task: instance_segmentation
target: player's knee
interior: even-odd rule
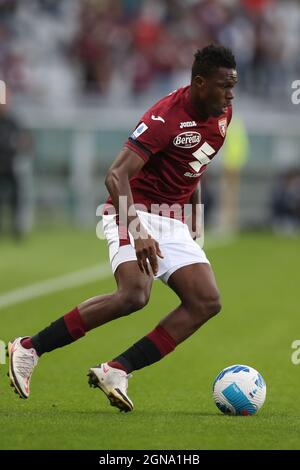
[[[121,296],[121,300],[123,308],[123,315],[127,315],[141,309],[148,303],[149,297],[149,296],[144,290],[140,289],[134,289],[128,291]]]
[[[212,298],[210,299],[205,299],[201,301],[198,310],[196,318],[196,323],[199,324],[199,327],[204,323],[216,315],[221,311],[221,304],[219,298]]]
[[[222,307],[221,302],[219,296],[217,297],[209,300],[206,306],[207,312],[207,314],[209,318],[216,315],[217,314],[221,311]]]
[[[218,295],[205,299],[204,299],[202,307],[202,312],[206,320],[218,314],[221,310],[221,304],[220,299]]]
[[[204,298],[196,297],[189,303],[189,310],[195,322],[195,324],[201,326],[205,322],[217,314],[221,311],[221,304],[220,299],[218,293],[209,297]]]

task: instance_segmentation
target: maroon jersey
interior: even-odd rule
[[[152,204],[178,204],[182,207],[189,201],[206,167],[217,153],[224,141],[227,127],[231,119],[232,112],[231,105],[227,108],[225,113],[217,117],[210,117],[204,121],[200,119],[190,100],[190,86],[178,89],[160,100],[145,112],[136,128],[127,141],[125,145],[139,155],[146,162],[142,169],[130,180],[130,184],[135,204],[144,204],[149,211]]]

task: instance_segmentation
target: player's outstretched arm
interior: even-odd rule
[[[135,246],[138,264],[142,272],[150,273],[147,260],[149,260],[153,273],[157,275],[158,267],[157,255],[162,257],[158,242],[150,236],[142,225],[139,220],[133,224],[132,222],[139,218],[134,208],[134,203],[130,185],[130,179],[141,170],[145,163],[143,159],[131,149],[124,147],[121,151],[108,171],[105,182],[107,188],[111,196],[115,208],[119,216],[119,221],[127,221],[127,225],[135,241]],[[134,226],[134,230],[130,228]]]

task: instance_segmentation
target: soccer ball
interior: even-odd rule
[[[213,385],[213,398],[217,406],[224,414],[237,415],[253,415],[261,408],[264,403],[266,395],[266,385],[264,380],[258,371],[251,367],[244,365],[234,365],[226,368],[221,371],[216,378]]]

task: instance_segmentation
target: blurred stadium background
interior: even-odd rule
[[[30,131],[33,144],[15,160],[21,198],[19,223],[23,232],[30,231],[33,226],[62,222],[89,227],[95,225],[95,209],[105,198],[104,174],[121,146],[148,105],[178,87],[189,83],[193,51],[211,42],[221,43],[232,48],[238,60],[239,82],[234,108],[240,124],[234,136],[235,150],[226,160],[218,157],[210,168],[207,177],[207,206],[211,213],[210,222],[215,226],[226,225],[226,208],[221,208],[226,195],[226,181],[222,184],[222,175],[233,172],[241,175],[241,190],[237,192],[241,228],[270,226],[272,218],[272,204],[277,178],[288,171],[295,172],[300,163],[299,106],[292,104],[292,82],[300,77],[300,7],[298,1],[288,0],[185,0],[29,0],[25,2],[14,0],[0,0],[0,78],[6,82],[9,90],[9,106],[21,125]],[[299,176],[290,192],[299,208]],[[282,190],[290,184],[284,180]]]
[[[223,312],[164,361],[137,373],[130,386],[130,394],[136,403],[136,411],[128,416],[121,415],[108,408],[103,396],[88,391],[85,376],[87,368],[120,352],[152,328],[160,318],[177,304],[175,296],[160,283],[155,283],[150,303],[143,312],[91,332],[83,341],[45,357],[33,377],[32,398],[22,403],[9,390],[5,366],[0,366],[1,402],[0,449],[74,449],[78,448],[115,449],[218,449],[299,449],[300,438],[298,394],[300,383],[299,369],[291,361],[291,343],[299,337],[300,189],[300,139],[299,106],[292,103],[292,83],[300,77],[300,6],[297,0],[19,0],[0,0],[0,77],[7,85],[8,104],[6,110],[18,123],[22,145],[10,149],[20,204],[15,204],[17,235],[28,235],[22,244],[10,238],[9,181],[0,180],[0,217],[3,223],[0,240],[0,346],[17,335],[34,333],[88,297],[114,290],[114,280],[110,273],[106,245],[95,237],[96,209],[106,198],[104,179],[106,171],[147,106],[174,89],[189,83],[193,52],[211,42],[218,42],[232,48],[238,60],[239,81],[234,107],[237,118],[231,127],[226,146],[206,172],[203,194],[209,230],[205,248],[212,262],[222,295]],[[222,368],[235,363],[248,364],[258,369],[266,380],[268,392],[266,405],[255,420],[231,419],[220,415],[211,400],[210,391],[213,379]],[[0,114],[0,175],[8,142]],[[248,232],[226,237],[226,232]]]

